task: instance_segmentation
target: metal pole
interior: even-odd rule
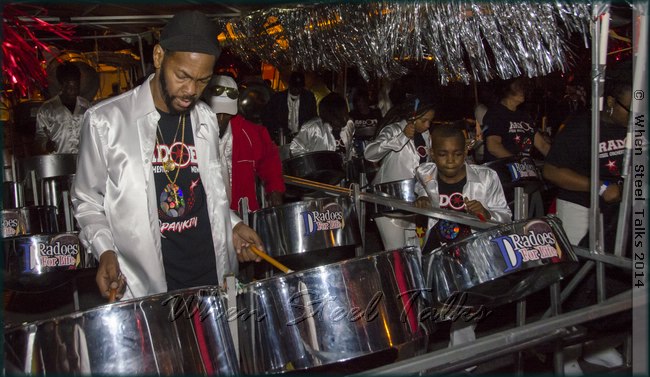
[[[550,287],[551,315],[554,317],[558,317],[561,311],[560,298],[560,288],[559,283],[555,282]],[[560,375],[564,375],[564,358],[562,346],[562,343],[559,339],[555,344],[555,348],[553,356],[553,362],[555,374]]]
[[[142,40],[142,37],[139,33],[138,35],[138,44],[140,56],[142,72],[142,76],[145,76],[146,74],[146,68],[144,56]]]
[[[354,206],[357,211],[357,215],[359,222],[359,231],[361,234],[361,246],[355,249],[355,255],[358,257],[362,256],[366,247],[366,229],[365,206],[361,200],[359,196],[360,190],[358,184],[354,183],[350,186],[352,190],[352,198],[354,202]]]
[[[587,261],[580,269],[561,293],[559,303],[563,303],[574,290],[580,282],[584,279],[591,269],[596,263],[592,261]],[[554,308],[551,307],[543,314],[541,318],[548,318],[554,312]]]
[[[626,291],[604,302],[564,314],[479,338],[475,341],[399,361],[377,368],[365,371],[354,375],[359,376],[393,375],[397,374],[401,375],[418,373],[422,371],[433,370],[437,373],[459,370],[468,366],[482,362],[529,347],[531,342],[541,341],[548,342],[568,333],[565,328],[623,311],[628,310],[634,306],[642,306],[647,304],[647,296],[637,291]]]
[[[528,217],[528,196],[522,187],[515,187],[514,194],[514,220],[516,221],[524,219]],[[517,302],[516,311],[516,326],[519,327],[525,325],[526,300],[524,299]],[[524,358],[522,352],[518,352],[516,356],[515,367],[515,371],[517,375],[523,375],[523,370]]]
[[[523,187],[515,187],[514,192],[514,220],[520,220],[528,218],[528,195],[524,191]]]
[[[599,171],[598,147],[600,136],[600,131],[599,126],[605,77],[606,63],[607,39],[609,20],[609,3],[603,2],[595,2],[593,6],[592,15],[592,51],[591,55],[592,61],[592,106],[591,113],[592,117],[591,124],[592,128],[591,147],[591,165],[589,221],[589,246],[591,252],[602,252],[602,245],[598,243],[599,237],[598,219],[599,207],[599,197],[598,193],[600,185]],[[601,33],[604,33],[604,37],[601,37]],[[603,30],[599,29],[602,25]]]

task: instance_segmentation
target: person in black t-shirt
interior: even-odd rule
[[[543,173],[544,177],[559,187],[557,199],[557,215],[563,222],[564,228],[571,243],[577,245],[586,237],[588,230],[588,214],[590,203],[591,136],[591,118],[589,113],[585,112],[569,119],[564,128],[557,136],[545,162]],[[601,197],[601,211],[604,215],[605,242],[606,250],[613,251],[618,208],[621,197],[621,173],[632,93],[631,86],[628,84],[615,87],[607,98],[607,107],[601,114],[599,152],[598,150],[600,183],[598,192]]]
[[[591,181],[591,142],[592,130],[590,113],[585,112],[568,120],[563,129],[557,134],[552,147],[546,159],[543,172],[545,178],[559,187],[557,199],[557,216],[562,220],[562,224],[569,241],[574,245],[589,247],[589,216]],[[606,106],[600,115],[600,137],[598,150],[600,210],[603,222],[604,252],[614,253],[619,209],[622,196],[622,184],[621,175],[632,96],[632,84],[626,80],[626,74],[621,77],[611,77],[606,82]],[[613,347],[605,344],[592,344],[583,346],[582,359],[589,363],[611,368],[623,365],[622,355]],[[570,296],[565,305],[571,310],[595,304],[597,300],[596,285],[596,273],[592,270],[576,288],[577,295]],[[631,281],[628,276],[623,277],[607,272],[606,296],[613,296],[631,288]],[[605,321],[586,323],[587,328],[597,331],[619,329],[621,322],[629,323],[629,317],[624,314]],[[565,373],[581,374],[582,370],[577,360],[578,354],[564,360]],[[631,244],[631,233],[628,231],[628,238],[623,241],[623,255],[628,255]]]
[[[485,160],[489,162],[498,159],[518,155],[529,157],[533,146],[545,156],[550,148],[550,144],[542,134],[535,128],[533,120],[526,112],[517,109],[525,100],[525,84],[523,79],[516,79],[508,84],[506,91],[500,102],[490,107],[484,117],[483,122],[487,128],[484,135],[486,149]]]
[[[81,227],[80,239],[99,261],[96,276],[97,284],[102,296],[114,298],[134,298],[202,285],[220,285],[227,275],[238,273],[238,262],[261,260],[251,249],[252,245],[263,245],[259,236],[230,209],[219,157],[219,130],[215,114],[208,105],[200,101],[200,96],[210,81],[221,50],[216,39],[217,27],[206,15],[198,11],[182,11],[174,16],[162,30],[159,43],[153,47],[154,73],[141,85],[127,92],[97,104],[85,113],[76,175],[71,195],[76,217]]]

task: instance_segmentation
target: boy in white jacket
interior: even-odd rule
[[[480,218],[489,219],[500,222],[510,222],[512,215],[507,203],[501,183],[496,172],[488,167],[466,163],[467,151],[463,132],[452,126],[437,126],[430,131],[431,141],[431,162],[421,164],[415,171],[418,181],[414,190],[418,196],[415,205],[420,208],[444,208],[473,214]],[[430,218],[427,240],[422,252],[430,252],[449,243],[457,242],[473,232],[468,226],[450,221]],[[475,332],[476,322],[453,322],[451,327],[450,346],[461,344],[475,340]]]

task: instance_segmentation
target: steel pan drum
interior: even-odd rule
[[[341,249],[352,249],[352,253],[347,253],[349,258],[353,256],[354,247],[361,244],[361,239],[357,215],[352,200],[349,196],[339,196],[296,202],[259,210],[252,213],[252,226],[260,236],[264,243],[264,248],[266,253],[286,263],[291,269],[308,268],[344,259],[345,253],[340,253]]]
[[[540,173],[534,160],[528,157],[518,157],[514,156],[500,159],[484,164],[496,171],[502,184],[505,196],[508,203],[514,202],[514,187],[523,187],[525,193],[529,194],[538,190],[543,187],[543,182],[541,173]]]
[[[50,154],[48,155],[38,155],[19,160],[19,172],[22,174],[21,179],[29,178],[29,172],[34,170],[38,179],[66,176],[72,175],[76,173],[76,167],[77,154]]]
[[[423,271],[427,287],[432,288],[434,304],[439,306],[453,301],[457,305],[468,307],[486,306],[492,307],[518,300],[551,284],[574,272],[579,266],[578,260],[562,228],[560,219],[552,216],[530,219],[497,226],[474,234],[456,243],[445,246],[423,256]]]
[[[95,258],[83,249],[76,232],[47,235],[37,235],[7,238],[3,240],[4,252],[4,281],[7,288],[20,291],[39,290],[46,290],[69,281],[77,272],[95,267]]]
[[[417,319],[419,304],[426,305],[417,293],[424,291],[419,250],[414,248],[381,252],[381,253],[253,282],[243,287],[238,297],[240,355],[242,372],[254,374],[296,371],[327,366],[333,367],[345,361],[352,363],[373,354],[381,355],[374,363],[388,363],[426,351],[426,340],[430,330],[429,323]]]
[[[47,234],[57,233],[59,229],[57,221],[56,207],[52,206],[28,206],[19,208],[7,209],[1,211],[2,227],[2,238],[12,237],[44,233]]]
[[[382,183],[373,186],[373,190],[375,194],[386,197],[400,199],[404,201],[412,203],[417,199],[414,189],[416,180],[413,177],[412,179],[408,179]],[[396,209],[392,207],[377,205],[377,213],[383,216],[403,218],[415,218],[415,214],[408,212]]]
[[[239,370],[232,339],[227,322],[226,311],[218,288],[199,287],[124,301],[64,316],[5,329],[5,364],[11,364],[20,372],[38,374],[179,375],[183,374],[206,375],[237,375]]]
[[[287,159],[282,162],[284,174],[323,183],[335,185],[339,183],[345,176],[342,157],[339,153],[331,151],[317,151],[295,156]]]

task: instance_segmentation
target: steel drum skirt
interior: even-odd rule
[[[349,247],[353,249],[357,245],[361,244],[361,240],[358,221],[352,200],[349,196],[338,196],[291,203],[280,206],[258,210],[252,214],[252,226],[260,236],[264,243],[265,252],[274,257],[289,263],[294,260],[319,258],[327,260],[327,253],[335,254],[340,248]]]
[[[456,243],[447,245],[423,256],[422,263],[427,287],[432,289],[434,305],[441,306],[446,303],[467,307],[487,306],[492,307],[518,300],[547,286],[574,272],[579,266],[578,260],[562,228],[560,220],[553,216],[525,220],[498,226],[476,233],[465,239]]]
[[[24,291],[46,290],[53,288],[70,280],[78,273],[84,270],[92,269],[96,264],[95,258],[84,250],[76,232],[68,232],[56,234],[41,234],[37,235],[7,238],[3,240],[4,282],[6,287],[13,290]]]
[[[383,363],[413,356],[426,351],[426,340],[430,330],[428,323],[418,320],[418,310],[423,304],[424,281],[421,272],[419,249],[406,248],[381,253],[253,282],[243,287],[237,298],[239,318],[239,337],[242,372],[255,374],[264,373],[276,373],[316,368],[353,360],[381,352]]]
[[[2,238],[22,236],[36,234],[46,234],[57,233],[59,230],[57,219],[57,211],[56,206],[31,206],[16,208],[2,210],[0,216],[2,223]]]
[[[378,195],[401,200],[413,203],[417,198],[414,190],[416,181],[415,178],[401,180],[381,183],[373,186],[374,193]],[[400,210],[387,206],[377,205],[377,214],[384,216],[408,219],[412,220],[415,218],[415,214],[405,211]]]
[[[16,372],[36,374],[116,374],[179,375],[184,374],[233,375],[239,372],[235,351],[227,322],[226,310],[218,288],[200,287],[120,302],[73,314],[5,329],[5,365],[11,365]]]

